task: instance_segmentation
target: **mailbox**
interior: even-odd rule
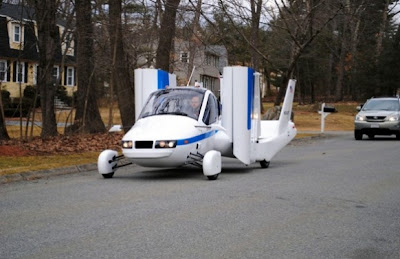
[[[325,117],[332,113],[333,113],[337,112],[336,108],[332,105],[328,105],[328,106],[324,103],[322,103],[321,107],[321,111],[318,111],[319,114],[321,114],[321,133],[325,132],[324,131],[325,125]]]
[[[332,113],[337,112],[336,108],[333,106],[326,106],[323,108],[323,112],[328,113]]]

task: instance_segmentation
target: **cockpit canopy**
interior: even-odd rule
[[[188,116],[198,121],[203,105],[206,105],[205,111],[201,119],[204,123],[208,125],[215,122],[218,118],[220,112],[218,102],[213,94],[208,95],[207,101],[204,101],[207,92],[203,89],[189,88],[184,87],[180,88],[171,88],[157,91],[152,93],[146,103],[139,117],[139,119],[155,115],[175,115]]]

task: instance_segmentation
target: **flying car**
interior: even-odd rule
[[[214,93],[208,89],[196,87],[176,87],[176,77],[163,71],[151,69],[139,69],[135,71],[135,98],[136,112],[136,122],[133,126],[123,137],[121,142],[122,156],[116,150],[105,150],[98,156],[98,172],[105,178],[111,178],[118,167],[118,163],[123,157],[135,164],[145,167],[157,167],[170,168],[191,165],[202,167],[204,175],[211,180],[216,180],[221,172],[222,164],[222,157],[233,157],[245,164],[260,163],[261,167],[267,168],[272,158],[295,137],[297,131],[294,123],[290,120],[295,86],[295,80],[290,80],[288,85],[279,120],[261,120],[259,80],[260,74],[247,67],[225,67],[221,84],[220,101]]]

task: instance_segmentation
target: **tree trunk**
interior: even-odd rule
[[[159,42],[156,55],[156,64],[157,68],[167,71],[170,71],[170,54],[172,47],[173,38],[175,37],[176,20],[176,16],[178,5],[179,7],[180,0],[167,0],[165,4],[165,10],[161,19],[160,32]]]
[[[9,136],[6,127],[4,113],[2,98],[2,95],[0,90],[0,142],[2,140],[8,140],[9,138]],[[0,88],[1,90],[1,82],[0,84]]]
[[[286,88],[290,78],[292,78],[294,69],[295,69],[296,63],[301,54],[301,50],[297,45],[293,43],[292,45],[292,49],[289,61],[289,65],[287,70],[284,74],[283,72],[282,84],[279,88],[279,90],[276,98],[274,104],[274,106],[280,106],[281,103],[284,97],[286,92]]]
[[[41,98],[42,122],[42,127],[41,138],[58,135],[54,106],[55,88],[53,84],[53,69],[55,60],[54,59],[56,52],[56,45],[58,33],[58,29],[56,25],[56,14],[57,8],[55,0],[46,0],[40,1],[36,0],[34,3],[36,13],[38,33],[39,66],[38,69],[38,85]]]
[[[251,45],[255,47],[255,48],[259,48],[259,28],[261,12],[261,8],[262,6],[263,0],[250,0],[251,8],[251,40],[250,38]],[[251,48],[251,61],[253,68],[257,71],[258,71],[260,63],[260,56],[257,51],[253,48]]]
[[[344,18],[342,31],[341,38],[341,44],[338,64],[337,65],[337,78],[335,90],[335,95],[334,100],[335,102],[344,100],[343,99],[343,83],[345,74],[345,70],[346,56],[348,52],[348,43],[349,37],[348,28],[350,20],[350,1],[346,0],[346,4],[344,10]]]
[[[77,61],[78,79],[77,102],[77,106],[74,124],[71,131],[79,131],[87,133],[96,133],[105,131],[105,127],[100,115],[97,102],[96,96],[94,59],[93,50],[93,32],[91,14],[91,0],[76,0],[76,17]]]
[[[201,12],[202,0],[198,0],[193,21],[192,32],[192,37],[189,42],[189,61],[187,75],[187,77],[188,81],[190,77],[194,66],[194,60],[196,52],[196,48],[198,47],[200,41],[199,38],[198,31],[200,15]]]
[[[380,55],[381,55],[383,48],[383,40],[387,22],[388,14],[388,10],[390,2],[389,0],[385,0],[385,4],[384,9],[382,13],[382,19],[380,23],[378,35],[377,33],[377,43],[375,57],[375,62],[378,63]]]
[[[126,61],[123,41],[121,19],[121,0],[117,0],[113,1],[110,1],[110,10],[109,14],[110,24],[110,44],[112,52],[112,77],[113,81],[112,83],[115,89],[118,99],[118,103],[123,127],[126,132],[132,127],[135,122],[135,112],[134,89],[129,76],[129,70],[127,66],[128,62]]]

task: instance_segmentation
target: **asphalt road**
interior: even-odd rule
[[[121,168],[112,179],[104,179],[94,171],[78,174],[58,176],[34,181],[26,181],[0,185],[0,258],[268,258],[400,258],[400,141],[391,138],[357,141],[350,133],[326,138],[295,141],[280,152],[267,169],[262,169],[257,165],[246,167],[232,160],[224,160],[224,170],[217,181],[208,181],[198,169],[155,170],[138,167]]]

